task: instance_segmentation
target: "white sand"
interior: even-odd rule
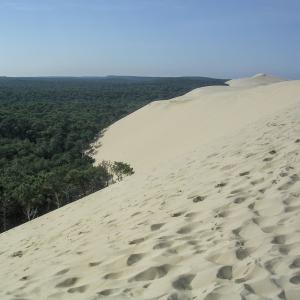
[[[135,152],[137,156],[132,162],[137,168],[137,173],[119,183],[5,233],[0,235],[0,300],[20,299],[76,299],[85,300],[108,299],[147,299],[182,300],[193,299],[218,300],[299,299],[300,287],[300,81],[290,81],[252,87],[213,87],[196,90],[183,97],[166,102],[153,103],[112,126],[107,132],[108,143],[114,132],[121,132],[121,122],[125,126],[132,151],[136,148],[143,149],[143,153]],[[159,134],[158,127],[162,125],[160,137],[145,136],[134,127],[134,123],[149,134],[155,133]],[[131,155],[128,146],[122,155],[130,161]],[[104,138],[103,148],[108,147]],[[162,143],[151,145],[151,141]],[[111,149],[118,156],[118,151]]]
[[[206,87],[197,89],[183,96],[166,101],[157,101],[150,104],[110,126],[101,139],[96,144],[96,153],[95,158],[97,162],[104,160],[116,160],[129,162],[139,174],[142,170],[147,172],[169,160],[174,160],[177,156],[193,150],[224,136],[232,134],[245,126],[294,103],[299,102],[300,86],[299,81],[281,82],[272,77],[262,75],[250,78],[229,81],[230,87]],[[264,86],[257,86],[260,80]],[[250,88],[245,88],[247,83]]]

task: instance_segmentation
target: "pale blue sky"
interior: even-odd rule
[[[300,78],[300,0],[139,0],[0,0],[0,75],[12,76],[83,75],[99,76],[112,74],[121,75],[179,76],[188,75],[197,75],[230,78],[250,75],[261,72],[268,73],[288,78]]]

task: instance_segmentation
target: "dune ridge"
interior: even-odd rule
[[[192,143],[178,151],[172,147],[175,153],[170,153],[171,160],[151,160],[151,148],[147,154],[150,161],[145,168],[138,168],[137,173],[121,182],[0,235],[0,300],[51,299],[141,299],[186,300],[190,299],[215,300],[269,300],[298,300],[300,292],[300,115],[300,81],[284,81],[267,85],[244,88],[221,87],[198,89],[180,98],[165,102],[156,102],[127,117],[130,123],[139,122],[143,113],[158,107],[163,116],[170,112],[168,121],[178,115],[177,108],[185,103],[173,104],[181,100],[188,102],[203,118],[205,109],[215,109],[216,116],[211,123],[219,121],[215,128],[200,127],[198,135],[192,130],[190,121],[185,130],[191,134]],[[201,139],[205,129],[215,136],[211,138]],[[139,157],[133,163],[138,167],[143,165]],[[229,105],[228,112],[218,111],[224,109],[223,101]],[[174,142],[171,133],[164,138]],[[223,123],[224,128],[221,134],[217,133]],[[218,100],[218,104],[206,103]],[[230,116],[238,120],[226,120]],[[221,99],[227,94],[231,95],[226,99]],[[128,136],[137,134],[129,131]],[[176,114],[172,115],[173,106]]]
[[[253,77],[228,81],[229,86],[207,87],[196,89],[180,97],[165,101],[155,101],[110,126],[95,144],[96,152],[94,156],[96,163],[106,160],[116,160],[129,162],[137,172],[148,172],[168,160],[174,160],[177,156],[193,150],[224,136],[233,134],[245,126],[294,103],[298,103],[300,91],[299,81],[280,81],[276,77],[260,75]]]

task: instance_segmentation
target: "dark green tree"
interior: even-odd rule
[[[117,176],[117,180],[119,181],[123,179],[124,176],[128,176],[134,174],[133,168],[128,164],[123,162],[114,162],[112,165],[112,172]]]

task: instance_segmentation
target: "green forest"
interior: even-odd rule
[[[106,77],[66,78],[14,78],[0,77],[0,233],[103,188],[112,182],[115,177],[120,181],[123,175],[132,175],[134,171],[127,163],[117,162],[104,162],[97,166],[93,166],[93,160],[87,153],[90,143],[94,141],[102,130],[114,122],[154,100],[172,98],[183,94],[195,88],[210,85],[223,85],[225,80],[197,77],[166,78],[144,77],[110,76]]]

